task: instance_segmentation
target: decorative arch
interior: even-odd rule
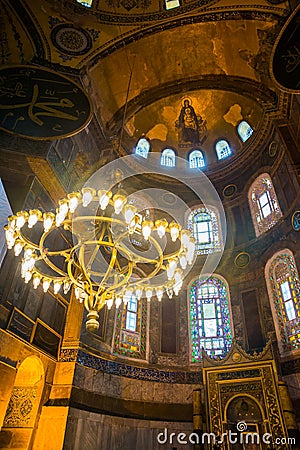
[[[208,277],[204,276],[198,278],[192,282],[189,288],[190,331],[191,349],[191,362],[201,362],[202,358],[202,348],[204,348],[210,357],[224,357],[230,348],[232,343],[233,335],[233,327],[230,303],[230,297],[228,283],[223,277],[215,274]]]
[[[274,323],[281,353],[289,352],[300,348],[300,307],[299,303],[300,289],[300,282],[299,275],[293,253],[287,248],[276,253],[267,263],[265,269],[265,275]]]
[[[221,160],[226,158],[232,155],[232,150],[229,144],[226,140],[222,139],[222,140],[217,141],[215,145],[215,148],[218,160]]]
[[[13,434],[17,436],[21,433],[23,437],[23,429],[26,428],[26,438],[22,444],[22,448],[26,449],[30,447],[30,441],[35,426],[37,426],[36,419],[39,407],[44,384],[44,368],[41,360],[37,356],[33,355],[28,357],[22,362],[17,371],[17,373],[4,420],[2,429],[8,428],[13,430]]]
[[[282,216],[282,214],[275,191],[271,178],[266,172],[257,177],[250,187],[248,194],[248,199],[256,235],[257,237],[271,228],[279,221]]]
[[[174,150],[169,148],[162,150],[160,163],[162,166],[171,167],[175,167],[176,163],[176,155]]]
[[[148,155],[151,147],[150,142],[147,138],[140,138],[137,143],[135,147],[134,153],[146,159],[148,158]]]
[[[193,169],[196,168],[202,168],[206,165],[203,153],[201,150],[195,149],[197,150],[192,150],[189,155],[188,160],[189,164],[189,168]]]
[[[220,227],[220,221],[218,211],[214,208],[210,206],[201,206],[194,209],[189,215],[187,219],[187,226],[195,239],[197,254],[210,254],[223,250],[222,233]]]
[[[251,136],[252,135],[254,130],[253,129],[247,121],[243,120],[242,120],[237,127],[237,131],[239,136],[242,141],[242,142],[246,142]]]

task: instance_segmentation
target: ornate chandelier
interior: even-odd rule
[[[8,249],[13,249],[16,256],[22,255],[21,275],[25,283],[32,281],[34,289],[41,285],[45,293],[51,287],[55,295],[62,291],[66,294],[72,286],[77,299],[84,304],[88,312],[86,326],[87,330],[94,331],[99,327],[99,311],[106,305],[110,310],[114,303],[117,309],[122,302],[126,305],[133,294],[139,300],[145,296],[149,302],[154,295],[160,302],[165,291],[171,299],[173,293],[177,296],[182,286],[185,272],[193,262],[195,249],[195,242],[188,230],[183,229],[177,221],[168,221],[164,218],[149,217],[145,214],[140,214],[124,192],[120,188],[115,191],[85,187],[80,191],[71,193],[60,201],[56,212],[42,212],[37,209],[19,212],[9,217],[5,230]]]

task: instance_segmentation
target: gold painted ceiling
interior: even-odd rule
[[[2,65],[23,64],[39,64],[62,71],[71,76],[79,76],[92,99],[98,120],[107,139],[119,134],[123,124],[130,145],[134,146],[140,135],[144,134],[153,140],[153,150],[159,151],[166,146],[172,146],[185,156],[187,149],[179,146],[176,125],[183,99],[189,97],[196,112],[207,125],[205,139],[200,140],[204,150],[211,155],[207,158],[214,164],[213,147],[218,137],[228,139],[236,155],[242,150],[242,142],[237,138],[236,125],[242,119],[249,121],[256,133],[262,132],[264,123],[268,120],[268,114],[283,114],[281,96],[272,83],[269,73],[270,59],[274,42],[289,12],[289,2],[277,0],[240,1],[232,0],[202,0],[194,1],[182,0],[179,8],[166,11],[163,0],[94,0],[92,8],[86,8],[74,0],[1,0],[1,41],[0,56]]]

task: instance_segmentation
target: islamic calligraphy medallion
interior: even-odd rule
[[[277,38],[273,49],[271,61],[271,76],[279,88],[287,92],[296,93],[300,94],[300,81],[299,77],[300,59],[300,45],[299,41],[300,25],[300,6],[299,4],[289,17],[283,27]]]
[[[72,80],[53,71],[36,66],[24,66],[7,67],[0,69],[0,129],[14,134],[33,139],[57,139],[73,135],[81,131],[90,122],[92,115],[92,106],[89,98],[80,86]]]

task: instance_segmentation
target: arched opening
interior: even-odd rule
[[[28,356],[21,364],[18,370],[6,412],[1,433],[5,435],[5,439],[1,441],[6,443],[0,448],[10,448],[16,445],[15,443],[20,442],[21,449],[27,449],[31,448],[31,444],[34,431],[37,426],[37,415],[39,407],[44,384],[44,369],[41,360],[36,356]]]
[[[261,446],[260,439],[264,432],[263,429],[263,421],[262,412],[260,406],[254,398],[245,395],[243,396],[238,396],[232,399],[227,406],[226,413],[228,433],[232,432],[232,436],[236,436],[237,438],[230,441],[228,448],[231,450],[240,450],[246,448],[250,450],[261,450]]]

